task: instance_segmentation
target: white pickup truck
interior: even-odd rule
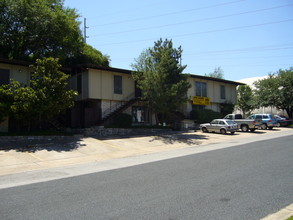
[[[235,121],[238,125],[239,128],[244,132],[250,131],[254,132],[255,130],[261,126],[262,122],[261,120],[257,119],[243,119],[242,115],[240,114],[229,114],[225,116],[224,119],[229,119]]]

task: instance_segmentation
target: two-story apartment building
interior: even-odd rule
[[[188,115],[191,110],[198,109],[210,109],[217,112],[220,112],[220,105],[225,103],[230,104],[236,104],[237,98],[236,86],[240,85],[244,85],[242,83],[221,79],[204,76],[196,75],[190,75],[188,78],[189,83],[191,84],[191,88],[188,91],[188,97],[190,97],[190,101],[184,107],[183,111],[185,115]]]
[[[130,70],[121,69],[109,67],[104,67],[92,65],[77,65],[67,72],[71,74],[69,82],[70,88],[78,92],[76,99],[75,105],[68,113],[66,126],[73,128],[87,127],[99,125],[118,112],[123,112],[132,115],[133,123],[144,124],[156,123],[155,118],[148,110],[144,103],[137,98],[141,95],[140,90],[136,88],[136,83],[133,79]],[[220,111],[220,103],[236,103],[236,87],[242,83],[232,81],[196,75],[189,75],[188,82],[192,85],[187,94],[190,100],[185,105],[181,106],[182,113],[188,118],[191,110],[196,109],[211,109],[215,111]],[[13,61],[4,59],[0,59],[0,85],[8,83],[10,78],[17,80],[24,84],[29,84],[31,71],[27,62]],[[9,126],[8,120],[0,124],[0,131],[7,131]]]

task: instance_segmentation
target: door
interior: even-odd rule
[[[216,131],[218,127],[219,121],[217,120],[213,120],[211,123],[209,130],[212,131]]]

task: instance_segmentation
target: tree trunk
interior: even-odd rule
[[[291,107],[285,109],[287,113],[289,118],[292,119],[293,113],[293,108],[289,108]]]

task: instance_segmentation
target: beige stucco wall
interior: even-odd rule
[[[114,100],[121,101],[119,100],[124,100],[128,97],[132,95],[134,96],[135,89],[134,82],[130,74],[126,74],[115,72],[100,70],[93,69],[89,69],[88,74],[89,72],[88,79],[88,89],[89,91],[88,98],[93,99]],[[122,76],[122,94],[114,94],[114,75],[117,75]]]
[[[210,99],[210,105],[205,107],[207,108],[205,109],[210,109],[214,111],[220,111],[220,103],[229,103],[236,104],[236,85],[231,84],[222,82],[219,82],[211,80],[203,79],[192,77],[188,77],[188,82],[190,83],[191,87],[188,91],[187,96],[192,100],[192,97],[196,95],[196,89],[195,82],[203,82],[207,84],[207,95]],[[187,115],[189,114],[192,109],[192,102],[193,101],[189,101],[186,105],[182,107],[183,113]],[[225,99],[221,99],[220,94],[220,87],[221,85],[225,86],[226,93],[226,97]]]
[[[28,84],[30,79],[30,71],[29,67],[22,66],[20,65],[8,64],[0,63],[0,69],[8,69],[10,72],[10,78],[12,78],[17,81],[18,81],[22,84]]]

